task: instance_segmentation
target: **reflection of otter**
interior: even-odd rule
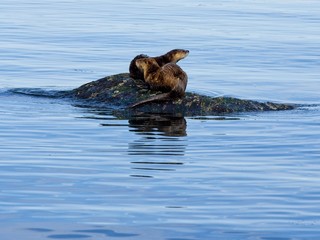
[[[175,158],[183,155],[184,157],[187,145],[187,141],[183,137],[187,135],[186,129],[187,124],[185,118],[158,114],[144,114],[130,118],[129,123],[130,131],[135,133],[139,138],[134,140],[128,144],[128,155],[141,156],[140,158],[134,157],[132,162],[132,172],[131,177],[147,177],[151,178],[164,173],[170,174],[170,171],[174,171],[184,164],[183,158]],[[163,156],[161,158],[151,156]]]
[[[176,63],[187,56],[189,52],[188,50],[179,49],[175,49],[170,51],[163,55],[156,57],[153,58],[157,63],[160,67],[168,63]],[[135,57],[131,62],[129,67],[130,77],[134,79],[139,79],[144,80],[143,72],[136,66],[136,60],[139,59],[143,58],[147,58],[148,56],[144,54],[140,54]]]
[[[161,91],[166,93],[160,94],[155,96],[139,102],[132,105],[131,107],[135,107],[149,102],[170,100],[176,98],[180,98],[184,96],[188,78],[186,73],[175,63],[168,63],[160,67],[156,60],[153,58],[142,58],[136,60],[136,65],[143,73],[145,82],[148,83],[151,89]]]
[[[146,114],[144,115],[140,115],[136,117],[132,117],[129,121],[129,126],[133,128],[134,128],[134,132],[154,133],[156,128],[158,130],[157,131],[162,133],[161,135],[169,136],[182,137],[187,135],[186,130],[186,126],[187,126],[185,118],[181,117],[168,116],[162,115],[150,115]]]

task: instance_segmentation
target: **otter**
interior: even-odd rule
[[[136,65],[139,70],[143,73],[144,81],[149,84],[150,89],[164,92],[163,94],[159,94],[155,96],[139,102],[134,104],[129,107],[133,108],[139,106],[143,104],[155,101],[165,101],[173,99],[180,98],[184,97],[188,79],[187,75],[176,63],[170,62],[159,67],[158,61],[154,58],[140,58],[136,60]]]
[[[180,49],[174,49],[161,56],[153,57],[153,58],[157,63],[160,67],[161,67],[168,63],[176,63],[180,60],[185,58],[189,53],[189,51],[188,50]],[[139,59],[144,58],[148,58],[148,56],[144,54],[140,54],[135,57],[130,63],[129,68],[130,77],[134,79],[138,79],[145,80],[143,74],[143,73],[136,65],[136,61]]]

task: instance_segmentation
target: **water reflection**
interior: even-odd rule
[[[129,143],[128,150],[128,155],[140,155],[157,156],[161,155],[174,156],[179,156],[184,155],[186,147],[186,143],[182,137],[186,136],[186,120],[182,117],[177,117],[165,115],[153,114],[142,114],[144,115],[135,116],[130,119],[129,122],[130,131],[135,133],[142,137]]]
[[[186,136],[186,126],[187,126],[185,118],[173,116],[156,114],[144,114],[132,117],[129,121],[130,132],[135,132],[140,138],[128,144],[128,154],[137,156],[141,155],[144,159],[138,160],[140,159],[130,162],[135,165],[131,168],[139,174],[131,174],[130,177],[146,177],[153,178],[154,172],[166,172],[175,171],[177,166],[185,164],[184,163],[176,160],[178,156],[184,156],[186,148],[186,140],[182,137]],[[168,156],[165,160],[161,157],[161,161],[159,161],[158,156]]]
[[[161,142],[161,140],[154,140],[153,142],[149,142],[148,139],[141,139],[143,140],[136,141],[132,143],[129,143],[128,152],[129,155],[153,156],[155,157],[160,156],[183,156],[185,152],[185,148],[186,148],[185,144],[172,144],[172,145]]]
[[[182,137],[187,135],[186,130],[187,123],[184,117],[180,117],[172,115],[164,114],[154,114],[142,113],[138,115],[130,115],[123,111],[116,111],[111,108],[103,108],[93,107],[89,105],[80,105],[78,104],[74,107],[85,109],[85,115],[80,118],[103,120],[108,121],[100,124],[102,126],[113,126],[115,125],[108,120],[128,120],[129,127],[131,128],[130,131],[138,134],[149,135],[151,136],[156,135],[161,135],[171,137]],[[128,126],[122,123],[121,126]],[[115,124],[118,126],[120,124]]]
[[[185,154],[186,142],[183,137],[187,135],[186,129],[187,125],[186,118],[169,115],[157,114],[149,114],[145,113],[137,115],[131,115],[127,116],[120,112],[112,111],[111,109],[85,108],[85,114],[80,118],[93,119],[101,121],[100,126],[107,127],[129,127],[129,132],[135,133],[138,137],[141,137],[130,142],[130,138],[125,140],[128,141],[128,155],[158,155],[180,156]],[[126,124],[126,118],[128,122]]]
[[[106,127],[119,128],[120,132],[122,128],[127,128],[129,132],[135,133],[135,136],[127,139],[122,139],[119,134],[119,140],[123,140],[122,142],[127,142],[128,146],[127,150],[127,154],[131,156],[132,172],[131,177],[148,178],[154,178],[156,172],[171,172],[176,170],[176,167],[184,164],[182,161],[176,160],[185,155],[187,145],[187,141],[185,137],[187,135],[186,131],[187,123],[185,118],[170,115],[156,114],[144,114],[125,116],[123,112],[119,112],[109,109],[93,108],[85,108],[85,113],[81,118],[91,119],[100,121],[100,126]],[[164,161],[163,156],[167,156]]]
[[[12,238],[9,239],[22,239],[21,236],[27,236],[28,239],[92,239],[149,239],[184,240],[207,239],[249,239],[272,240],[285,240],[302,239],[296,231],[292,233],[296,237],[283,236],[275,231],[264,232],[245,230],[221,231],[210,225],[204,225],[202,229],[192,231],[188,230],[191,226],[185,225],[164,225],[156,226],[152,225],[146,226],[142,225],[138,226],[126,226],[126,227],[114,225],[114,226],[102,224],[88,225],[64,223],[63,225],[58,223],[53,224],[39,223],[30,223],[28,224],[17,224],[14,228],[12,225],[3,230],[5,238],[9,233]],[[307,234],[313,239],[312,237],[314,233]],[[170,208],[177,208],[175,207],[167,207]]]
[[[144,133],[142,134],[150,133],[149,135],[151,136],[158,132],[162,133],[164,136],[168,136],[181,137],[187,135],[186,130],[186,125],[187,127],[186,121],[184,117],[178,117],[169,115],[153,114],[143,114],[131,117],[129,121],[129,125],[132,129],[130,131],[138,133]]]
[[[129,176],[133,177],[152,178],[153,178],[153,174],[152,173],[155,171],[162,172],[166,172],[175,171],[177,166],[185,164],[183,162],[173,161],[169,159],[167,160],[169,161],[162,161],[160,162],[155,160],[143,161],[133,161],[130,163],[134,164],[134,167],[130,168],[138,172],[140,174],[132,174]],[[147,174],[148,173],[149,173],[151,174]]]

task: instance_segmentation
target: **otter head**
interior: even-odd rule
[[[137,59],[135,62],[136,67],[143,73],[146,65],[148,61],[148,58],[139,58],[141,59]]]
[[[139,54],[141,55],[137,55],[130,63],[129,68],[130,77],[134,79],[139,79],[144,80],[143,76],[143,72],[140,71],[136,65],[136,60],[139,59],[143,58],[147,58],[148,56],[144,54]]]
[[[182,59],[183,59],[188,56],[189,52],[189,50],[179,49],[174,49],[172,50],[167,53],[166,54],[170,60],[170,62],[176,63],[177,62]]]

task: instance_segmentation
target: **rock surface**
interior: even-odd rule
[[[229,97],[210,97],[188,92],[184,98],[172,101],[160,102],[154,102],[137,107],[133,109],[128,108],[130,105],[160,93],[149,90],[147,86],[143,81],[130,78],[128,72],[120,74],[109,76],[83,85],[71,91],[70,94],[77,99],[82,99],[88,102],[92,105],[96,104],[100,106],[102,104],[106,106],[115,107],[131,112],[160,113],[164,113],[173,114],[181,116],[208,115],[237,112],[256,111],[268,111],[289,110],[294,108],[293,105],[273,103],[269,102],[260,102],[249,100],[245,100]]]

